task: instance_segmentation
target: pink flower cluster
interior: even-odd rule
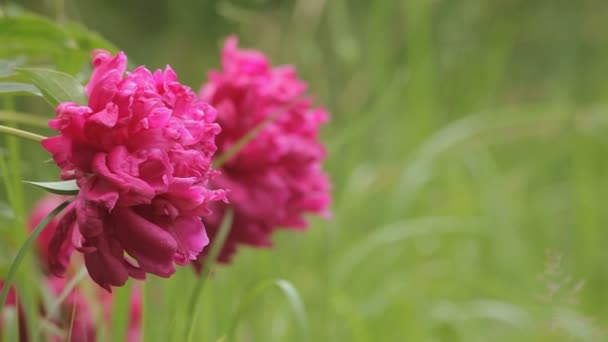
[[[97,324],[94,317],[92,308],[85,295],[79,287],[74,287],[68,294],[64,301],[60,303],[59,312],[51,313],[42,308],[40,313],[47,316],[47,322],[56,326],[57,330],[61,331],[66,334],[71,329],[71,342],[85,341],[95,342],[97,335]],[[136,285],[131,298],[128,328],[126,342],[136,342],[141,340],[141,293]],[[38,202],[34,207],[30,215],[28,223],[29,229],[33,230],[38,223],[56,207],[67,199],[59,196],[47,196]],[[48,256],[48,244],[56,230],[62,217],[58,217],[50,221],[36,241],[36,249],[41,261],[44,262]],[[112,306],[114,300],[112,294],[98,288],[96,292],[96,298],[101,306],[105,322],[111,322]],[[53,296],[57,298],[63,293],[68,282],[65,278],[59,278],[49,274],[45,274],[45,285]],[[25,318],[20,307],[18,307],[19,317],[19,332],[21,341],[28,341],[25,323]],[[18,300],[17,294],[11,288],[7,302],[8,307],[16,307]],[[51,341],[63,341],[66,339],[56,335],[51,335],[46,337]],[[81,265],[81,260],[72,265]],[[2,287],[2,281],[0,281],[0,290]]]
[[[211,158],[216,150],[215,137],[220,131],[214,107],[198,100],[196,94],[178,82],[176,75],[170,67],[152,73],[142,66],[125,75],[127,60],[125,54],[121,52],[114,56],[104,51],[95,51],[93,62],[94,70],[85,91],[88,96],[88,106],[65,102],[56,107],[57,118],[50,121],[50,127],[59,131],[59,135],[44,140],[43,145],[52,155],[61,170],[62,179],[76,179],[80,191],[60,222],[51,240],[48,251],[50,271],[58,276],[65,273],[70,252],[74,248],[84,254],[85,264],[92,279],[110,292],[112,286],[122,286],[130,276],[141,280],[148,273],[167,278],[175,272],[175,264],[186,265],[198,255],[209,242],[201,217],[210,214],[209,206],[211,202],[225,200],[225,193],[222,189],[210,190],[206,185],[214,173],[211,168]]]
[[[212,181],[216,188],[229,190],[228,199],[234,211],[233,225],[219,256],[219,261],[228,262],[239,244],[260,247],[271,246],[271,234],[278,228],[304,229],[308,226],[304,215],[308,213],[328,216],[330,182],[321,165],[326,155],[325,149],[319,140],[319,127],[329,119],[325,109],[312,107],[312,99],[304,94],[308,85],[297,78],[296,70],[290,66],[272,67],[266,57],[258,51],[237,49],[237,38],[232,37],[227,40],[222,53],[222,71],[211,71],[208,82],[200,90],[200,99],[213,105],[218,111],[218,123],[223,128],[216,140],[219,156],[227,152],[248,134],[261,128],[252,140],[221,166],[221,174]],[[216,203],[213,208],[213,214],[203,218],[212,243],[223,219],[228,204]],[[204,259],[209,249],[205,249],[199,258],[198,263]]]

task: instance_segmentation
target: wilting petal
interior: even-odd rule
[[[87,245],[95,246],[96,250],[85,254],[85,264],[90,276],[95,282],[111,293],[111,286],[123,286],[129,277],[128,270],[124,263],[122,249],[116,241],[111,240],[102,235],[87,240]]]
[[[76,207],[72,204],[67,208],[65,213],[58,223],[50,240],[48,246],[48,263],[50,272],[58,276],[63,276],[69,264],[71,255],[74,250],[74,246],[72,244],[72,235],[75,229],[76,221]]]
[[[175,239],[169,233],[159,226],[149,221],[129,208],[117,208],[113,213],[112,218],[116,235],[121,244],[128,254],[136,260],[140,268],[150,273],[163,277],[167,277],[175,272],[175,268],[173,264],[174,255],[177,249],[177,245]]]

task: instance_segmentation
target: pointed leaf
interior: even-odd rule
[[[47,182],[39,182],[25,181],[23,182],[28,183],[38,187],[48,192],[56,194],[65,195],[74,195],[78,194],[79,189],[77,184],[75,180],[67,180],[69,181]]]
[[[69,75],[64,73],[48,69],[36,68],[14,68],[17,72],[26,77],[41,91],[45,99],[54,107],[63,102],[72,102],[83,105],[87,103],[87,99],[85,95],[83,86],[75,79]]]

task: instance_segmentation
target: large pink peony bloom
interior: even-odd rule
[[[195,258],[209,242],[200,217],[210,214],[209,202],[225,199],[224,191],[207,189],[207,182],[212,174],[211,157],[216,149],[214,139],[220,130],[213,107],[198,100],[192,91],[178,82],[176,75],[170,67],[152,73],[142,66],[125,75],[127,57],[121,52],[114,56],[104,51],[95,51],[93,61],[94,71],[85,90],[89,99],[87,106],[64,102],[56,108],[57,118],[50,121],[50,127],[59,131],[59,135],[44,140],[43,145],[52,155],[61,170],[63,179],[75,178],[80,189],[73,206],[64,214],[49,245],[49,263],[51,272],[61,276],[67,268],[62,254],[71,245],[84,254],[85,263],[91,278],[110,292],[112,286],[122,286],[130,276],[141,280],[148,273],[167,278],[175,272],[175,264],[185,265]]]
[[[228,262],[239,243],[259,247],[271,246],[271,233],[279,227],[302,229],[308,227],[304,215],[310,213],[329,216],[328,207],[330,202],[329,181],[321,166],[326,153],[318,138],[319,127],[327,121],[328,113],[322,108],[313,108],[311,98],[305,96],[306,84],[297,78],[296,71],[290,65],[272,68],[267,59],[261,52],[237,49],[237,38],[232,37],[227,40],[222,53],[223,70],[210,72],[209,80],[202,88],[200,94],[202,100],[208,102],[218,109],[218,122],[223,130],[216,140],[219,156],[226,152],[247,134],[264,124],[262,130],[234,156],[221,166],[221,175],[214,179],[213,184],[218,188],[229,190],[228,197],[235,214],[231,230],[219,257],[219,261]],[[214,209],[213,215],[203,218],[212,241],[223,219],[226,205],[218,203]],[[207,252],[206,248],[197,261],[202,262]]]

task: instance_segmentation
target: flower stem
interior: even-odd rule
[[[0,133],[3,133],[15,136],[21,138],[39,142],[47,138],[47,137],[26,131],[6,126],[2,125],[0,125]]]
[[[189,314],[189,323],[187,326],[186,337],[186,341],[190,342],[193,341],[193,334],[199,307],[198,306],[199,299],[203,291],[208,276],[217,259],[232,226],[233,218],[233,213],[232,209],[228,209],[224,217],[216,237],[212,245],[209,253],[203,262],[200,273],[200,278],[196,284],[190,297]]]
[[[17,112],[4,110],[0,110],[0,121],[3,121],[12,123],[29,125],[34,126],[48,128],[47,119],[31,114],[21,112]]]

